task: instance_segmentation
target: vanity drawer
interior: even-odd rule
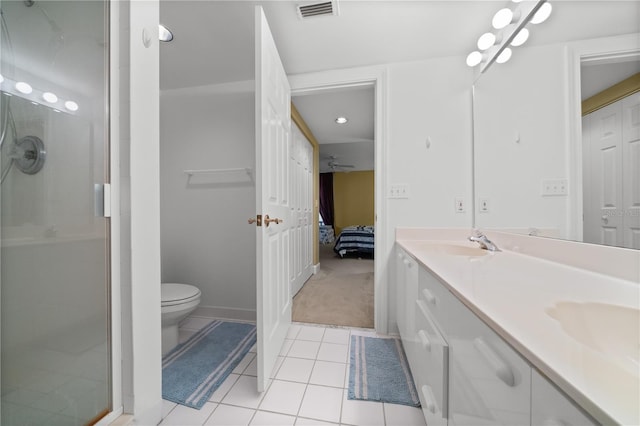
[[[425,301],[418,298],[415,302],[415,351],[417,360],[414,375],[417,390],[419,394],[426,423],[431,426],[436,425],[447,425],[448,411],[448,366],[449,356],[448,345],[432,318]]]
[[[531,369],[530,365],[496,333],[452,294],[440,294],[438,299],[439,307],[443,320],[439,321],[448,342],[450,355],[449,414],[451,424],[475,426],[481,424],[504,425],[530,425]]]
[[[427,304],[429,311],[434,318],[437,324],[441,324],[446,320],[447,316],[443,307],[446,299],[454,296],[448,291],[440,281],[427,270],[424,268],[420,268],[419,272],[417,293],[418,291],[418,298],[422,300]]]

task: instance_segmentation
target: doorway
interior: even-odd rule
[[[293,321],[338,326],[375,328],[375,270],[374,266],[375,214],[375,86],[371,83],[354,86],[334,87],[309,93],[292,94],[292,101],[318,144],[318,165],[315,171],[318,175],[318,236],[313,243],[317,252],[315,273],[293,297]]]

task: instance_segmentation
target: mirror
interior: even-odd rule
[[[640,131],[633,125],[640,120],[640,92],[634,94],[620,110],[618,117],[627,116],[627,124],[609,114],[610,107],[601,110],[599,131],[604,134],[624,134],[626,143],[595,149],[595,132],[581,115],[582,95],[588,97],[640,71],[640,1],[586,1],[564,2],[555,1],[552,15],[545,23],[535,26],[529,23],[530,39],[524,46],[514,48],[511,60],[503,64],[495,64],[476,79],[473,87],[474,169],[475,228],[499,228],[536,235],[640,249]],[[589,210],[593,210],[596,220],[588,220]],[[595,194],[604,194],[604,200],[595,200]]]

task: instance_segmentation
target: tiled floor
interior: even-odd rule
[[[348,378],[348,356],[350,335],[376,335],[372,332],[353,329],[333,328],[311,325],[293,324],[290,329],[273,374],[273,379],[263,395],[256,392],[256,373],[255,348],[250,352],[204,406],[199,411],[164,400],[162,425],[182,426],[195,425],[278,425],[306,425],[425,426],[425,421],[421,409],[401,405],[347,400]],[[180,340],[186,339],[199,328],[209,322],[210,318],[191,317],[182,324],[180,330]]]

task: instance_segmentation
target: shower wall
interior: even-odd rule
[[[255,317],[255,226],[247,225],[247,219],[255,216],[255,186],[253,177],[255,158],[254,94],[252,81],[204,87],[161,91],[160,140],[162,281],[188,283],[199,287],[202,292],[200,309],[212,314],[249,319]],[[184,170],[213,170],[218,172],[188,176]],[[251,175],[243,171],[223,171],[232,168],[251,168]]]

